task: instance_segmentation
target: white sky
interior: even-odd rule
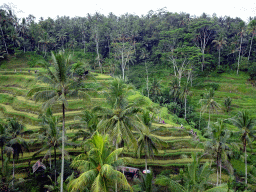
[[[156,11],[159,9],[166,7],[166,10],[170,12],[178,12],[176,13],[184,12],[199,16],[204,12],[212,17],[212,13],[216,13],[218,17],[227,15],[234,18],[239,17],[247,22],[250,15],[252,17],[256,16],[256,1],[250,0],[242,0],[244,1],[236,0],[155,0],[125,0],[69,0],[12,0],[8,0],[4,3],[12,3],[17,6],[17,9],[21,10],[25,13],[17,13],[18,17],[25,17],[31,14],[35,16],[37,20],[42,16],[45,20],[49,17],[55,19],[57,15],[62,16],[66,15],[71,17],[80,16],[86,16],[88,13],[93,14],[97,11],[105,15],[107,15],[111,12],[118,16],[127,12],[141,16],[141,15],[145,15],[151,10]]]

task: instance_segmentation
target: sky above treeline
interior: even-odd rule
[[[131,0],[127,1],[119,0],[93,0],[89,1],[83,0],[73,0],[69,1],[57,0],[42,0],[38,1],[32,0],[11,0],[0,4],[7,3],[5,4],[12,3],[17,6],[16,7],[17,14],[19,18],[26,17],[30,14],[34,15],[37,21],[41,16],[46,20],[49,16],[53,19],[57,18],[57,16],[68,16],[73,17],[78,16],[83,17],[87,15],[87,13],[94,14],[96,11],[107,16],[111,12],[118,16],[127,13],[135,14],[139,16],[145,15],[151,10],[156,11],[163,8],[167,11],[175,13],[176,12],[178,13],[183,12],[188,13],[192,16],[200,16],[204,11],[207,15],[211,16],[215,13],[218,17],[223,16],[229,16],[233,18],[238,17],[242,18],[247,23],[250,16],[252,17],[256,16],[256,1],[250,0],[245,0],[241,1],[235,0],[216,0],[212,1],[208,0],[158,0],[154,1],[144,0]],[[18,13],[18,9],[24,12],[22,13]]]

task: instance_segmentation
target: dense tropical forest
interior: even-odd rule
[[[209,192],[256,191],[256,142],[256,103],[255,99],[256,91],[256,18],[251,17],[247,23],[238,18],[210,16],[205,13],[198,17],[185,13],[171,13],[164,9],[148,12],[144,17],[126,13],[118,17],[111,12],[107,16],[99,13],[73,18],[65,16],[37,20],[33,15],[19,19],[10,5],[4,4],[0,8],[0,140],[1,154],[0,191],[107,191],[143,191],[148,192],[159,191]]]

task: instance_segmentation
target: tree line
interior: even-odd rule
[[[239,70],[247,70],[253,66],[255,51],[254,39],[256,26],[256,22],[254,18],[249,18],[248,24],[239,18],[224,17],[210,16],[204,13],[199,18],[186,13],[172,13],[162,9],[155,11],[149,11],[144,17],[126,13],[118,17],[112,13],[106,16],[100,13],[88,14],[84,17],[77,17],[71,18],[67,16],[62,16],[55,19],[49,18],[45,19],[41,17],[37,23],[33,14],[25,18],[17,18],[12,8],[5,4],[1,6],[0,29],[1,30],[0,47],[1,57],[6,57],[6,55],[29,51],[34,51],[44,56],[48,55],[53,50],[81,50],[94,53],[94,61],[100,71],[109,71],[119,69],[124,79],[126,69],[127,70],[131,64],[135,65],[143,63],[145,60],[150,62],[154,65],[163,65],[173,68],[173,73],[179,76],[182,74],[186,66],[194,70],[196,69],[200,71],[208,70],[231,68],[239,73]]]

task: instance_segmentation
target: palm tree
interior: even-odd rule
[[[210,116],[211,112],[216,111],[214,112],[218,112],[219,105],[214,99],[214,91],[211,87],[209,90],[209,92],[203,94],[203,98],[199,100],[199,104],[202,104],[201,112],[203,113],[208,109],[209,114],[208,127],[209,129],[210,123]]]
[[[159,145],[161,141],[160,139],[156,137],[157,136],[151,133],[157,130],[152,130],[152,122],[153,118],[150,117],[149,111],[144,111],[142,115],[141,121],[142,125],[140,129],[138,141],[138,146],[135,151],[135,153],[139,159],[143,151],[145,154],[145,170],[149,170],[147,168],[147,158],[149,158],[154,157],[154,153],[158,153],[158,148],[157,144]]]
[[[65,111],[68,104],[67,97],[79,97],[84,98],[89,95],[85,93],[86,89],[78,86],[81,86],[81,83],[77,83],[73,81],[71,61],[71,55],[66,56],[61,50],[58,54],[52,53],[52,58],[53,62],[52,67],[48,64],[42,63],[43,67],[46,69],[46,73],[39,73],[38,79],[49,85],[48,87],[37,87],[30,90],[27,95],[29,97],[34,96],[34,101],[44,101],[43,106],[42,106],[44,110],[55,103],[61,103],[62,107],[62,117],[63,121],[62,130],[62,155],[61,178],[61,192],[63,191],[63,184],[64,162],[64,154],[65,122]]]
[[[10,137],[10,141],[9,139],[7,146],[6,145],[5,150],[9,157],[10,159],[10,154],[13,154],[13,180],[14,178],[15,173],[14,171],[15,159],[18,160],[19,158],[20,153],[23,154],[23,149],[27,150],[28,152],[28,145],[26,141],[22,137],[25,132],[24,131],[24,126],[20,123],[14,118],[12,119],[8,119],[7,122],[8,122],[5,128],[7,131],[7,135],[11,136]],[[12,184],[13,186],[13,181]]]
[[[126,143],[131,145],[135,147],[137,144],[136,140],[133,134],[132,129],[139,130],[140,123],[137,114],[141,110],[138,106],[144,103],[142,98],[130,104],[128,102],[127,97],[130,91],[134,87],[127,86],[122,79],[115,78],[113,81],[109,89],[109,93],[107,95],[107,101],[111,108],[96,107],[92,110],[95,112],[100,111],[99,115],[102,119],[98,125],[98,130],[105,134],[105,133],[109,133],[111,139],[115,145],[118,150],[118,144],[120,144],[122,140]],[[116,184],[116,192],[117,190],[117,182]],[[117,155],[116,158],[117,161]]]
[[[253,40],[256,33],[256,20],[255,19],[251,21],[250,22],[248,26],[248,30],[249,28],[250,33],[252,33],[251,43],[250,44],[250,48],[248,56],[248,60],[249,60],[251,51],[252,45]]]
[[[220,51],[223,47],[227,43],[224,37],[223,38],[223,34],[220,34],[219,38],[212,41],[212,43],[215,43],[215,47],[216,45],[218,52],[219,50],[219,68],[220,66]]]
[[[227,158],[227,154],[230,150],[230,145],[228,144],[228,140],[230,137],[229,131],[226,128],[223,120],[219,120],[215,123],[214,123],[212,127],[208,128],[205,134],[205,136],[207,136],[211,139],[205,143],[206,147],[205,148],[215,159],[216,157],[217,173],[217,186],[218,186],[220,182],[221,185],[221,170],[222,160],[226,160]]]
[[[149,92],[151,96],[155,101],[156,99],[156,97],[161,94],[162,90],[161,92],[161,82],[154,79],[153,80],[150,90],[149,88]]]
[[[170,86],[170,93],[169,91],[170,96],[171,96],[173,97],[175,102],[176,102],[176,101],[179,97],[180,93],[180,89],[179,82],[178,78],[174,78],[174,79],[170,84],[171,88]]]
[[[233,123],[233,125],[240,129],[241,139],[243,146],[243,150],[245,154],[245,183],[247,186],[247,159],[246,148],[248,143],[250,143],[252,138],[255,139],[256,137],[255,132],[256,134],[256,130],[254,128],[255,124],[256,126],[256,121],[249,116],[249,112],[247,111],[239,111],[237,115],[232,118],[228,119]]]
[[[43,127],[44,133],[42,134],[38,133],[33,136],[35,136],[39,139],[36,141],[40,141],[43,144],[41,149],[35,152],[33,156],[33,157],[37,155],[46,150],[48,150],[47,151],[44,158],[49,155],[51,159],[51,151],[53,148],[54,152],[54,158],[55,178],[55,185],[56,183],[56,178],[57,180],[56,171],[56,163],[57,157],[56,152],[57,148],[61,146],[61,142],[62,140],[61,135],[61,131],[58,125],[59,122],[58,117],[54,116],[52,116],[52,112],[50,108],[48,108],[46,113],[43,118]],[[58,149],[61,151],[61,148]]]
[[[97,115],[102,118],[98,125],[98,130],[105,134],[105,133],[109,133],[110,137],[116,145],[116,149],[118,148],[118,144],[123,140],[127,143],[129,143],[134,146],[136,146],[136,140],[132,132],[132,129],[139,130],[140,123],[138,117],[135,115],[140,111],[139,107],[143,101],[139,100],[129,104],[127,100],[128,93],[130,92],[131,87],[127,86],[122,79],[115,78],[113,81],[109,89],[109,93],[107,95],[107,101],[111,108],[97,107],[93,108],[93,112],[101,112]]]
[[[230,111],[231,107],[232,99],[229,97],[227,97],[224,101],[224,105],[226,108],[226,112],[228,113]]]
[[[79,124],[74,126],[73,129],[79,129],[75,134],[75,135],[72,140],[75,141],[79,139],[80,138],[84,139],[82,140],[84,141],[89,138],[93,135],[97,128],[97,124],[99,123],[98,117],[93,113],[87,110],[85,110],[82,116],[76,118],[75,120],[79,120],[80,122]]]
[[[186,117],[187,111],[186,113],[187,109],[187,97],[191,96],[192,94],[191,90],[190,92],[189,89],[187,82],[181,89],[180,91],[180,95],[179,96],[181,100],[184,100],[184,103],[185,107],[184,105],[185,110],[184,119],[186,119]]]
[[[242,44],[243,38],[245,34],[245,24],[242,20],[239,24],[239,31],[238,35],[240,36],[240,43],[239,54],[238,61],[237,74],[238,76],[239,69],[239,65],[241,54],[242,48]]]
[[[114,167],[122,162],[122,159],[115,160],[117,156],[121,153],[123,149],[121,148],[112,151],[108,144],[108,136],[103,136],[96,132],[88,142],[91,146],[90,151],[87,152],[87,155],[83,154],[76,157],[73,161],[71,165],[72,166],[82,172],[78,178],[71,181],[69,184],[68,190],[72,192],[79,191],[84,191],[88,190],[98,192],[107,192],[114,188],[113,185],[116,180],[121,191],[122,190],[132,191],[131,187],[122,173],[114,169]]]
[[[67,32],[61,31],[57,34],[57,41],[61,41],[62,45],[62,48],[64,52],[64,42],[67,38],[67,34],[66,36]]]

